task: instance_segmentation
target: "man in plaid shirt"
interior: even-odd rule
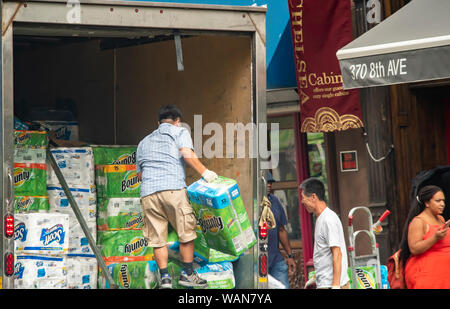
[[[141,202],[144,214],[143,233],[148,242],[148,246],[153,247],[155,258],[161,274],[161,288],[172,288],[172,279],[168,272],[168,250],[166,246],[169,222],[178,234],[180,245],[180,252],[184,266],[179,281],[180,285],[188,287],[207,287],[207,282],[199,277],[193,270],[194,246],[196,219],[186,191],[185,174],[185,163],[190,166],[208,182],[214,181],[218,177],[216,173],[207,169],[200,161],[193,150],[193,143],[189,131],[181,126],[182,113],[175,105],[169,105],[159,108],[159,127],[140,142],[137,149],[137,171],[141,181]]]

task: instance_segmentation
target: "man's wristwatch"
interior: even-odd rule
[[[292,254],[288,254],[288,258],[292,258],[292,260],[295,256],[295,255],[291,253]]]

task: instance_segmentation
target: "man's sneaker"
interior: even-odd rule
[[[199,287],[204,288],[208,287],[207,281],[201,278],[194,271],[191,275],[187,275],[184,269],[181,273],[178,283],[180,285],[186,287]]]
[[[160,289],[172,289],[172,280],[170,276],[168,275],[163,275],[160,282]]]

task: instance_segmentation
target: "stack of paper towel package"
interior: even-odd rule
[[[47,173],[46,169],[46,150],[48,143],[46,132],[42,131],[22,131],[16,130],[14,148],[14,201],[15,223],[15,271],[14,276],[16,288],[68,288],[66,257],[67,259],[68,247],[69,219],[67,215],[54,213],[49,213],[50,208],[46,184]]]
[[[98,218],[97,224],[98,228],[98,245],[115,284],[120,288],[156,288],[158,281],[157,276],[158,272],[156,264],[153,260],[153,249],[147,246],[147,242],[142,233],[143,216],[140,201],[140,181],[137,176],[136,165],[136,146],[97,145],[93,146],[95,162],[95,176],[97,188]],[[108,283],[100,270],[98,281],[100,288],[109,288]]]
[[[98,266],[94,253],[65,193],[46,155],[48,140],[46,131],[23,131],[15,130],[14,166],[15,220],[15,288],[109,288],[108,283]],[[116,285],[120,288],[157,288],[159,283],[159,271],[153,255],[153,248],[148,247],[142,232],[143,216],[140,200],[140,181],[137,176],[136,165],[136,146],[92,145],[88,147],[55,147],[50,150],[87,225],[88,229],[98,248]],[[209,288],[235,288],[232,262],[238,259],[243,252],[255,244],[256,240],[245,212],[236,182],[232,180],[221,177],[211,185],[200,180],[187,187],[187,191],[197,219],[195,247],[195,268],[199,275],[208,280]],[[181,269],[178,236],[170,226],[167,245],[169,250],[169,271],[173,278],[174,288],[181,288],[177,282]]]

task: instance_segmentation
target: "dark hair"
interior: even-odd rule
[[[305,180],[300,184],[300,189],[302,189],[303,190],[305,195],[309,197],[310,196],[311,196],[314,192],[320,201],[325,201],[325,187],[323,183],[320,179],[311,177]]]
[[[437,192],[444,192],[440,187],[432,185],[428,185],[420,189],[417,196],[413,199],[411,207],[405,224],[403,230],[402,238],[400,244],[400,248],[401,250],[400,255],[400,259],[404,266],[411,253],[408,244],[408,231],[410,222],[417,216],[425,209],[425,202],[430,201]]]
[[[182,113],[180,109],[174,105],[165,105],[167,106],[162,106],[159,108],[158,115],[159,113],[158,119],[159,121],[167,119],[171,119],[175,121],[179,118],[182,119]]]

